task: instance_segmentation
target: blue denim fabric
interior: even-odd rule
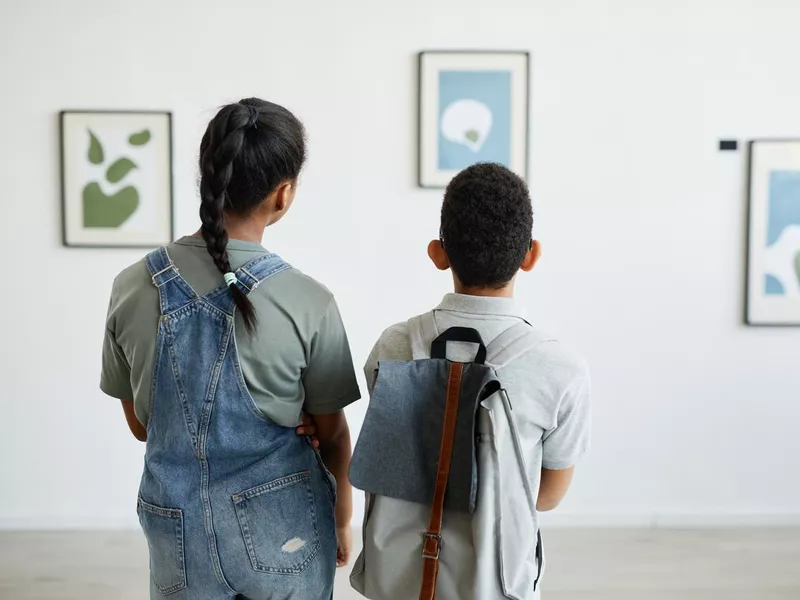
[[[329,600],[332,594],[337,548],[334,516],[335,484],[311,444],[292,429],[278,426],[259,413],[246,387],[238,361],[232,292],[225,286],[200,297],[187,285],[163,248],[147,256],[146,263],[159,292],[162,317],[159,323],[146,454],[137,510],[150,549],[151,599],[190,600],[231,600],[239,595],[250,600]],[[240,287],[245,293],[289,266],[274,254],[258,257],[237,271]]]
[[[369,493],[426,505],[430,504],[434,494],[442,435],[450,362],[444,359],[426,359],[409,362],[381,361],[367,412],[350,464],[350,480],[355,487]],[[473,513],[476,507],[478,483],[478,469],[475,442],[477,411],[481,401],[500,387],[494,369],[485,365],[469,363],[464,365],[450,471],[444,508]]]

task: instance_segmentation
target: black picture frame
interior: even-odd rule
[[[447,184],[437,183],[433,184],[424,182],[424,159],[423,152],[424,134],[423,129],[424,79],[424,60],[427,55],[484,55],[493,56],[504,55],[525,57],[525,72],[524,149],[524,165],[521,174],[527,182],[530,176],[531,98],[532,80],[531,65],[531,52],[527,50],[504,50],[500,49],[486,50],[456,50],[439,49],[435,50],[423,50],[417,53],[417,173],[417,186],[424,189],[443,189]]]
[[[58,114],[60,177],[61,229],[62,245],[67,248],[90,249],[149,249],[170,243],[174,240],[175,232],[174,187],[174,171],[173,114],[170,110],[130,109],[63,109]],[[65,120],[68,115],[123,115],[130,116],[141,115],[166,117],[167,123],[167,150],[168,162],[167,166],[169,181],[167,189],[169,206],[168,217],[168,238],[154,244],[149,242],[135,243],[85,243],[70,241],[68,230],[67,213],[68,215],[66,181],[67,175],[66,171]]]
[[[756,146],[760,144],[797,144],[800,148],[800,138],[759,138],[747,141],[747,149],[746,202],[747,206],[746,219],[745,266],[744,289],[743,322],[746,326],[756,328],[793,328],[800,327],[800,321],[787,323],[783,322],[763,320],[753,320],[751,312],[753,301],[751,294],[754,281],[753,271],[753,252],[754,248],[752,240],[754,232],[753,220],[755,211],[754,176],[754,159]]]

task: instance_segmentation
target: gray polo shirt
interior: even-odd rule
[[[259,318],[258,328],[252,337],[246,333],[240,316],[236,321],[236,336],[240,362],[246,384],[256,404],[264,415],[281,425],[289,427],[297,424],[301,410],[314,414],[332,414],[360,398],[348,342],[338,309],[331,292],[313,279],[292,268],[275,275],[250,294]],[[106,394],[119,399],[133,399],[137,417],[146,426],[149,415],[154,354],[160,313],[158,295],[145,264],[142,259],[120,273],[113,285],[103,348],[101,388]],[[222,277],[207,252],[203,238],[188,236],[170,245],[168,251],[183,277],[199,296],[222,286]],[[261,245],[230,239],[227,252],[234,270],[267,251]]]
[[[547,341],[498,370],[499,377],[509,395],[523,437],[521,441],[531,470],[530,477],[534,485],[534,492],[538,493],[541,467],[558,471],[574,466],[587,451],[590,437],[590,379],[587,365],[576,353],[557,341]],[[490,344],[499,334],[524,319],[524,313],[512,299],[449,294],[435,310],[435,320],[439,333],[453,326],[470,327],[478,330],[485,344]],[[408,361],[413,359],[411,343],[407,323],[400,323],[386,330],[375,345],[365,365],[365,375],[371,391],[379,361]],[[474,358],[474,347],[450,344],[448,348],[448,359],[467,362]]]

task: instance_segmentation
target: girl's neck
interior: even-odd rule
[[[233,239],[261,244],[265,229],[263,224],[249,220],[237,222],[231,219],[226,219],[226,228],[229,238]]]
[[[225,214],[225,226],[229,239],[261,244],[265,228],[265,224],[258,219],[237,217],[233,215]],[[198,236],[202,233],[198,231]]]

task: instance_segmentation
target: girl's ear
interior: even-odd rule
[[[294,199],[295,191],[295,187],[292,182],[287,181],[279,185],[275,192],[275,212],[285,212],[291,205]]]

